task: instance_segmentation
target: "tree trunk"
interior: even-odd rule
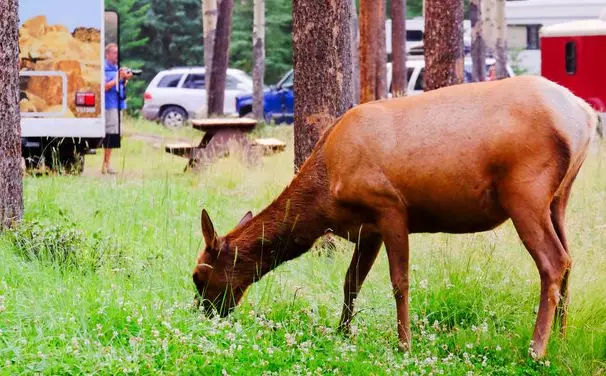
[[[496,75],[497,79],[505,78],[508,76],[506,67],[507,63],[507,50],[506,31],[505,8],[505,0],[496,0],[495,9],[496,40],[495,52],[496,66]]]
[[[471,0],[470,7],[470,17],[472,29],[471,55],[472,59],[472,78],[474,82],[485,81],[486,77],[486,67],[485,58],[486,54],[485,49],[485,45],[482,32],[483,25],[481,7],[482,0]]]
[[[20,116],[20,111],[18,102],[19,94],[19,62],[18,58],[19,48],[18,43],[19,39],[18,28],[18,0],[1,0],[0,5],[0,53],[0,110],[0,229],[11,227],[16,223],[21,220],[23,212],[22,166]]]
[[[406,0],[391,0],[392,39],[392,44],[391,48],[392,54],[392,78],[391,91],[394,96],[401,96],[406,94],[407,86],[406,50]]]
[[[265,0],[254,0],[254,14],[253,37],[253,114],[255,118],[260,121],[264,119],[264,92],[265,50]]]
[[[431,90],[446,86],[463,83],[464,79],[463,70],[464,66],[463,25],[463,0],[426,0],[425,7],[425,31],[424,38],[425,60],[425,90]]]
[[[208,107],[210,115],[223,115],[225,86],[226,84],[226,71],[228,66],[229,48],[229,42],[233,4],[233,0],[221,0],[218,5],[218,13],[217,22],[211,67],[211,71],[208,95]]]
[[[377,20],[378,13],[375,8],[375,0],[360,0],[360,9],[359,26],[360,40],[359,44],[360,74],[360,103],[363,103],[375,100],[376,96],[376,82],[377,84],[376,74],[377,50],[378,46],[377,42],[378,26],[379,21]]]
[[[203,27],[204,49],[204,59],[206,76],[205,79],[205,85],[206,93],[210,93],[210,78],[212,67],[213,54],[217,20],[217,0],[202,0],[202,17]],[[210,115],[208,100],[209,96],[207,94],[206,103],[206,116]]]
[[[352,59],[350,34],[351,0],[336,0],[329,2],[322,2],[315,0],[293,0],[293,39],[295,114],[295,169],[298,170],[309,155],[323,132],[327,128],[353,104],[352,78]]]
[[[386,19],[385,6],[385,0],[379,0],[375,8],[377,14],[376,18],[378,22],[377,27],[376,44],[377,42],[376,67],[376,88],[375,99],[379,99],[386,98],[388,89],[386,79],[386,66],[387,62],[386,45],[386,32],[385,23]]]
[[[351,46],[352,56],[352,66],[353,70],[352,75],[353,95],[353,99],[354,103],[360,103],[360,65],[359,43],[360,39],[358,21],[358,15],[356,3],[356,0],[351,0],[351,40],[352,48]]]

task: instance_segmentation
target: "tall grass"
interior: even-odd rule
[[[87,157],[85,175],[27,177],[25,181],[26,216],[23,228],[0,236],[0,374],[242,374],[394,374],[597,375],[606,373],[606,147],[594,147],[573,189],[567,224],[573,259],[568,337],[552,336],[547,359],[535,363],[527,354],[537,307],[539,287],[537,269],[509,223],[491,232],[467,235],[425,234],[411,236],[412,272],[411,297],[413,348],[405,355],[396,350],[395,312],[386,258],[383,251],[358,297],[352,337],[343,337],[335,331],[342,303],[342,282],[351,256],[352,244],[337,240],[336,252],[311,252],[278,268],[249,289],[240,307],[229,318],[209,320],[193,308],[194,287],[190,275],[201,244],[200,211],[203,206],[210,212],[220,233],[228,231],[247,210],[259,211],[275,197],[292,178],[292,135],[290,127],[260,129],[288,142],[287,152],[264,158],[262,166],[246,167],[236,158],[224,159],[198,173],[182,173],[186,161],[163,153],[162,143],[193,136],[185,130],[176,134],[160,131],[163,138],[155,143],[129,136],[113,158],[120,173],[114,177],[99,175],[101,155]],[[150,133],[155,125],[138,121],[126,124],[131,134]],[[69,262],[46,256],[66,252]]]

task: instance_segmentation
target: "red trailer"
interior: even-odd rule
[[[576,21],[546,26],[541,29],[541,71],[543,76],[569,89],[576,95],[584,99],[600,112],[606,112],[606,10],[600,19]]]

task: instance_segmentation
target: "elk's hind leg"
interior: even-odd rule
[[[344,300],[343,309],[339,325],[339,329],[348,335],[350,331],[350,325],[353,314],[354,306],[354,300],[357,296],[365,279],[374,263],[380,249],[382,241],[379,235],[360,239],[356,244],[353,256],[345,278],[344,289]]]
[[[570,193],[572,182],[566,187],[565,187],[559,196],[555,196],[550,206],[551,212],[551,220],[559,240],[569,257],[570,255],[565,229],[565,212]],[[566,270],[563,277],[560,292],[560,299],[556,309],[554,325],[559,324],[560,328],[560,334],[565,335],[567,326],[567,319],[569,299],[569,286],[568,282],[571,268],[571,264]]]
[[[541,281],[541,289],[539,309],[535,326],[532,346],[535,356],[540,358],[545,355],[556,308],[560,299],[560,291],[564,277],[570,265],[570,258],[562,245],[551,220],[548,204],[543,208],[536,205],[537,201],[531,200],[517,203],[508,207],[514,225],[522,241],[537,265]]]

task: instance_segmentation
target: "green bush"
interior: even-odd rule
[[[62,270],[73,269],[88,272],[96,270],[102,263],[110,247],[106,239],[96,233],[89,237],[72,222],[66,220],[62,223],[54,224],[43,224],[37,221],[25,222],[8,234],[16,254],[28,261],[37,261],[54,265]]]

